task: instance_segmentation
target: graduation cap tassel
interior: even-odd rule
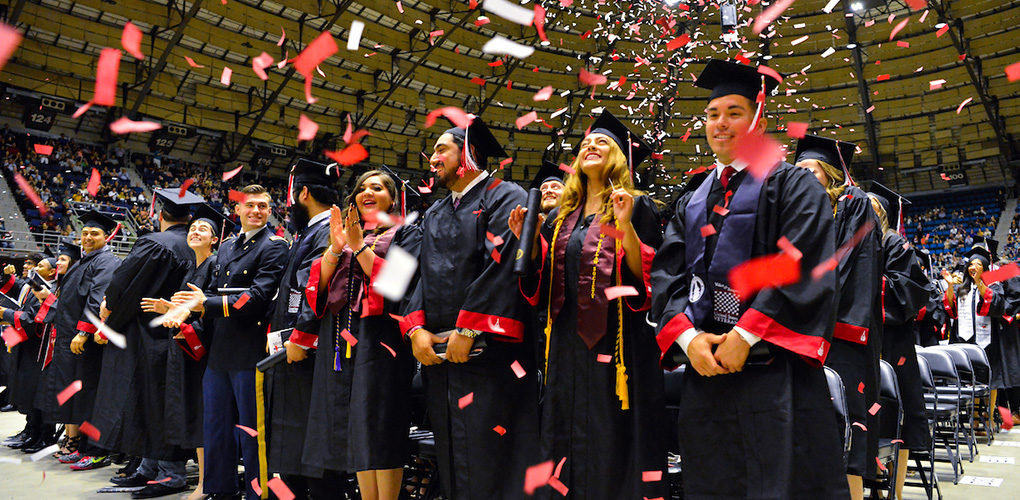
[[[292,170],[288,180],[288,187],[287,202],[286,206],[289,208],[294,202],[293,195],[293,184],[294,180],[293,169]]]
[[[905,232],[902,227],[903,215],[903,208],[902,197],[898,197],[897,200],[898,206],[897,221],[897,225],[896,229],[898,234],[899,234],[905,238],[906,236]]]
[[[622,410],[629,410],[629,399],[628,378],[624,362],[623,351],[623,333],[624,317],[623,319],[624,297],[617,298],[617,332],[614,352],[615,362],[615,370],[616,382],[615,392],[620,400]],[[616,279],[616,286],[622,285],[620,266],[623,260],[618,257],[622,255],[622,243],[618,238],[615,242],[615,257],[617,266]],[[615,229],[619,230],[619,224],[617,221]]]
[[[471,153],[469,138],[470,130],[470,125],[464,129],[465,132],[464,145],[461,156],[462,162],[469,170],[478,171],[480,170]]]
[[[115,228],[110,235],[106,238],[105,242],[108,243],[117,235],[122,226],[123,225],[119,222],[118,222]]]
[[[155,192],[153,192],[152,200],[150,204],[150,208],[148,216],[151,219],[154,215],[154,209],[156,198]]]
[[[634,172],[632,159],[633,157],[633,143],[630,130],[628,130],[627,133],[628,153],[627,158],[629,174],[633,180]]]
[[[845,177],[843,186],[856,186],[857,184],[852,178],[847,164],[846,164],[840,149],[840,145],[843,141],[836,140],[836,149],[837,155],[840,159],[841,167]]]
[[[752,121],[748,130],[749,132],[755,129],[759,121],[763,114],[767,89],[765,81],[765,77],[764,74],[761,78],[761,91],[763,98],[760,102],[757,103],[757,107]]]

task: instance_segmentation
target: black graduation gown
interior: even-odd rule
[[[897,376],[904,416],[900,434],[905,448],[912,450],[926,450],[930,439],[919,369],[917,362],[913,326],[919,311],[929,297],[932,285],[920,265],[915,252],[909,247],[909,243],[894,231],[888,231],[883,236],[884,279],[881,296],[882,312],[884,320],[882,336],[882,357],[892,365]],[[883,435],[888,436],[892,434],[883,431]]]
[[[485,332],[488,346],[484,353],[461,365],[448,362],[422,368],[429,418],[435,434],[440,474],[445,492],[453,499],[503,499],[523,497],[524,469],[538,463],[538,388],[535,374],[533,318],[512,271],[515,246],[506,221],[516,205],[526,206],[525,190],[514,184],[489,177],[465,193],[456,208],[451,195],[434,204],[423,217],[421,251],[419,263],[420,278],[411,295],[401,326],[404,335],[415,326],[422,326],[434,334],[459,327]],[[517,360],[525,374],[519,379],[510,366]],[[471,397],[472,403],[460,409],[462,398]],[[504,243],[497,247],[491,242],[498,236]],[[500,425],[506,434],[493,430]]]
[[[120,262],[107,245],[84,256],[70,269],[62,280],[58,293],[59,297],[53,305],[53,334],[55,338],[53,358],[43,375],[43,387],[37,395],[34,405],[42,411],[46,422],[79,424],[91,419],[97,392],[105,347],[118,348],[109,344],[97,345],[91,337],[98,329],[85,316],[86,309],[98,318],[100,305],[108,284]],[[62,406],[57,403],[56,395],[76,380],[82,380],[82,389]],[[83,354],[76,355],[70,351],[70,343],[79,330],[89,333],[90,337],[85,344]]]
[[[1016,337],[1011,331],[1004,335],[1002,330],[1010,327],[1012,322],[1002,316],[1010,314],[1006,307],[1016,307],[1007,288],[1009,282],[998,282],[987,286],[984,296],[975,293],[974,317],[983,316],[990,317],[990,344],[984,347],[990,366],[991,389],[1003,389],[1008,388],[1006,376],[1011,364],[1006,358],[1015,347],[1015,340],[1005,336]],[[969,339],[963,339],[960,334],[959,308],[962,303],[962,297],[968,293],[973,284],[966,287],[962,285],[954,287],[954,301],[949,302],[947,297],[943,300],[947,313],[953,321],[950,333],[950,343],[966,343],[977,344],[976,325],[974,335]],[[1005,341],[1006,350],[1002,348],[1004,337]]]
[[[881,328],[874,329],[871,324],[881,313],[879,299],[882,273],[879,229],[870,230],[859,243],[840,260],[838,268],[839,284],[839,302],[833,342],[825,363],[836,371],[842,379],[845,389],[849,419],[864,426],[869,432],[856,425],[851,426],[851,442],[847,473],[852,475],[874,477],[879,439],[879,421],[877,415],[871,415],[868,410],[879,400],[879,359],[882,347]],[[858,230],[870,222],[875,224],[876,218],[867,194],[855,186],[849,186],[837,201],[835,216],[836,247],[841,247],[851,241]]]
[[[307,345],[309,358],[297,363],[280,363],[266,373],[266,389],[267,411],[269,416],[267,454],[269,471],[289,475],[299,475],[307,477],[322,477],[323,468],[310,466],[302,461],[308,415],[311,399],[316,350]],[[329,243],[329,217],[312,226],[304,229],[290,249],[287,262],[276,298],[270,328],[272,332],[294,327],[298,332],[283,332],[283,339],[300,344],[299,338],[303,335],[313,338],[319,327],[319,319],[307,304],[305,293],[313,260],[321,257]]]
[[[938,345],[940,340],[942,340],[942,331],[947,321],[947,314],[944,306],[942,294],[937,287],[933,286],[927,302],[915,323],[915,328],[917,344],[923,347]]]
[[[685,496],[688,500],[746,498],[771,499],[844,499],[849,497],[838,430],[822,365],[828,351],[836,313],[836,273],[826,272],[817,280],[811,279],[811,270],[834,255],[835,241],[831,204],[824,190],[809,171],[780,162],[765,179],[754,217],[751,257],[778,253],[778,240],[784,236],[802,253],[800,283],[761,291],[741,305],[738,325],[763,338],[775,357],[768,365],[745,366],[742,372],[705,378],[689,367],[685,373],[679,425]],[[653,291],[652,320],[658,323],[659,347],[667,351],[684,331],[694,327],[687,316],[692,278],[687,266],[685,218],[687,210],[703,210],[709,221],[715,204],[690,205],[697,191],[685,195],[677,207],[677,213],[667,224],[663,242],[656,255],[651,274]],[[710,176],[710,189],[720,189],[717,177]],[[750,181],[737,175],[730,183]]]
[[[115,273],[106,292],[107,307],[112,311],[105,324],[126,336],[126,349],[107,349],[104,354],[103,367],[97,398],[104,403],[97,406],[93,423],[102,433],[98,444],[105,449],[160,460],[179,460],[187,457],[182,450],[166,443],[164,421],[165,415],[166,365],[173,332],[161,326],[150,327],[149,322],[159,314],[142,312],[140,304],[143,297],[169,299],[180,287],[186,275],[194,268],[195,253],[187,244],[187,224],[177,224],[163,231],[148,233],[138,239],[129,254]]]
[[[166,376],[164,434],[167,443],[185,449],[193,449],[203,447],[203,407],[202,380],[205,372],[207,357],[203,354],[197,361],[189,356],[176,340],[171,340],[168,354]],[[189,273],[185,279],[182,290],[190,290],[186,283],[191,283],[204,290],[212,283],[212,271],[216,266],[217,255],[212,255]],[[204,347],[210,342],[204,331],[202,321],[198,320],[182,326],[182,331],[188,328],[193,330]]]
[[[649,197],[636,197],[632,223],[642,243],[642,276],[634,276],[615,249],[615,239],[599,235],[602,215],[567,217],[551,252],[547,250],[537,291],[541,293],[539,309],[545,311],[550,297],[563,296],[562,305],[551,311],[553,317],[541,419],[541,458],[558,464],[564,459],[558,478],[569,490],[573,498],[604,499],[669,497],[669,484],[666,472],[668,448],[663,374],[658,362],[660,354],[653,329],[644,319],[650,302],[648,275],[655,252],[662,240],[658,211]],[[633,286],[640,295],[604,302],[605,308],[579,309],[579,298],[594,299],[616,284],[618,275],[623,285]],[[627,379],[627,409],[623,409],[621,399],[617,392],[616,346],[618,334],[620,306],[622,310],[622,350]],[[591,345],[579,335],[581,315],[604,314],[604,330],[590,333]],[[558,211],[553,211],[541,229],[544,242],[552,242]],[[606,272],[590,286],[596,247]],[[561,494],[545,487],[541,493],[549,498],[559,498]],[[661,472],[659,480],[645,480],[644,472]]]
[[[11,348],[8,385],[8,402],[16,407],[20,412],[27,413],[32,410],[42,372],[42,360],[45,353],[43,339],[45,329],[49,326],[42,322],[36,322],[35,318],[40,306],[38,299],[29,291],[19,309],[5,309],[2,320],[25,335],[26,339]]]
[[[1020,313],[1020,278],[1015,277],[1008,280],[1000,282],[1005,294],[1002,315],[998,320],[999,328],[993,330],[992,342],[986,349],[991,369],[991,387],[995,389],[1002,389],[1020,387],[1020,330],[1017,325],[1016,315]]]

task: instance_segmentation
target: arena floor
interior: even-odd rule
[[[23,500],[44,500],[55,499],[78,500],[110,500],[130,498],[128,493],[98,493],[99,488],[111,486],[108,480],[119,466],[113,466],[91,471],[73,472],[52,458],[45,458],[37,462],[31,462],[24,453],[0,446],[0,499]],[[941,479],[943,498],[947,500],[1015,500],[1020,497],[1020,463],[983,463],[980,459],[1003,458],[1020,462],[1020,429],[998,434],[997,438],[991,446],[983,444],[978,445],[978,454],[973,463],[964,460],[965,474],[958,485],[952,485],[952,471],[948,464],[937,463],[936,468]],[[0,438],[15,434],[24,426],[24,418],[16,413],[1,413],[0,418]],[[904,500],[919,500],[927,498],[922,489],[908,486],[904,493]],[[974,483],[994,481],[999,486],[988,486],[963,484],[969,478],[974,478]],[[6,463],[2,460],[11,458],[24,460],[21,464]],[[182,494],[162,498],[177,500]],[[189,473],[193,472],[194,464],[189,462]]]

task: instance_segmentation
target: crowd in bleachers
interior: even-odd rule
[[[1004,193],[1001,187],[956,193],[949,200],[943,195],[933,195],[911,198],[912,204],[905,207],[903,226],[908,239],[915,245],[928,250],[936,269],[953,267],[966,250],[970,249],[974,242],[986,238],[991,238],[994,234],[999,217],[1004,207]]]

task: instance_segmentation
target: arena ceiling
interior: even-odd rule
[[[544,9],[545,42],[537,29],[501,17],[512,12],[506,1],[382,0],[218,0],[190,2],[171,0],[12,0],[5,15],[26,37],[1,73],[9,89],[73,100],[72,110],[57,117],[57,125],[110,141],[107,125],[120,115],[192,127],[190,134],[175,141],[171,155],[202,159],[231,169],[278,145],[272,168],[279,173],[299,154],[342,148],[347,121],[372,133],[361,141],[370,151],[369,163],[425,172],[425,153],[445,126],[423,127],[430,110],[451,105],[482,115],[515,159],[503,168],[504,179],[524,180],[545,160],[570,162],[570,149],[602,107],[644,131],[661,156],[643,166],[641,179],[664,190],[683,182],[684,172],[712,162],[701,124],[706,93],[691,84],[709,57],[737,59],[752,65],[765,64],[787,75],[777,95],[769,99],[770,128],[782,142],[793,143],[781,130],[790,122],[809,123],[808,131],[860,144],[853,171],[860,178],[877,178],[906,192],[946,187],[945,173],[964,168],[972,184],[1011,179],[1020,159],[1015,132],[1020,121],[1019,82],[1009,82],[1007,67],[1019,61],[1020,0],[798,0],[757,36],[750,27],[770,2],[701,0],[634,1],[592,0],[525,0],[519,4],[528,10]],[[130,21],[143,32],[144,61],[123,53],[119,74],[118,107],[95,108],[76,120],[68,115],[92,97],[98,57],[104,47],[120,48],[124,24]],[[314,104],[305,100],[304,79],[291,64],[269,67],[264,81],[252,69],[252,59],[265,52],[275,61],[295,57],[325,30],[336,39],[339,50],[320,65],[313,79]],[[525,59],[483,53],[482,47],[496,35],[535,48]],[[299,115],[304,114],[320,125],[317,141],[297,141]],[[737,17],[734,32],[724,37],[720,4],[732,4]],[[366,23],[356,51],[346,47],[353,21]],[[579,80],[581,70],[606,76],[606,83],[591,86]],[[224,66],[234,71],[229,87],[220,82]],[[547,86],[553,89],[548,100],[535,101],[535,94]],[[131,140],[147,144],[151,134],[132,134]],[[8,99],[3,113],[19,113]]]

